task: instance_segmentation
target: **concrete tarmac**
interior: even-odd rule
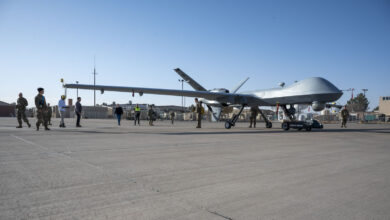
[[[204,123],[204,129],[195,129],[195,122],[176,122],[172,126],[169,121],[157,121],[153,127],[148,126],[146,121],[141,121],[141,126],[134,126],[132,121],[123,121],[121,127],[117,126],[115,120],[82,120],[83,128],[76,128],[74,119],[66,119],[67,128],[61,130],[58,119],[54,119],[51,131],[36,131],[32,128],[15,129],[17,122],[15,118],[0,118],[0,219],[192,219],[213,219],[217,220],[238,219],[390,219],[390,125],[378,125],[348,124],[348,129],[342,129],[337,125],[325,125],[325,130],[301,131],[282,131],[279,124],[274,124],[274,128],[267,130],[261,122],[256,129],[247,129],[248,123],[241,123],[229,130],[224,129],[224,123]],[[30,119],[33,125],[36,119]]]

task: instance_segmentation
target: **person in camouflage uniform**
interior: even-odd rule
[[[250,120],[250,124],[249,128],[252,128],[252,123],[253,125],[253,127],[256,128],[256,119],[258,115],[259,111],[257,106],[253,106],[252,108],[251,106],[250,113],[251,111]]]
[[[149,124],[150,126],[154,126],[153,122],[155,115],[155,113],[153,109],[153,105],[149,105],[148,115],[149,119]]]
[[[26,109],[26,106],[28,106],[28,101],[24,98],[22,93],[19,93],[19,98],[18,98],[16,107],[17,111],[17,119],[19,124],[20,125],[15,128],[22,128],[22,118],[24,122],[27,123],[28,127],[31,127],[31,125],[28,120],[25,113]]]
[[[202,112],[202,102],[199,101],[198,98],[195,98],[196,108],[195,106],[195,111],[197,114],[197,120],[198,122],[196,128],[201,128]]]
[[[51,108],[50,103],[47,104],[48,108],[47,115],[48,125],[53,125],[51,124],[52,110],[52,106]]]
[[[44,92],[44,89],[42,88],[38,88],[38,94],[35,98],[35,104],[37,111],[37,118],[36,129],[38,132],[40,124],[43,124],[45,128],[45,130],[51,130],[48,128],[47,111],[47,107],[45,97],[43,96]]]
[[[347,128],[346,126],[348,118],[349,118],[349,111],[347,110],[347,106],[344,106],[344,109],[342,109],[340,115],[341,113],[342,122],[341,127]]]

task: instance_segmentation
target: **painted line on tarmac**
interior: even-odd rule
[[[24,139],[20,137],[16,136],[12,134],[9,136],[11,136],[19,140],[28,144],[36,146],[47,151],[49,150],[49,149],[45,147],[32,142]]]
[[[57,152],[46,152],[46,153],[59,156],[62,157],[64,157],[77,162],[81,163],[85,165],[87,165],[93,168],[99,169],[100,171],[104,171],[103,168],[100,167],[90,163],[80,160],[74,158],[66,154]],[[12,134],[9,136],[11,136],[21,141],[26,143],[40,148],[46,151],[49,151],[49,148],[43,146],[27,140],[23,138],[16,136]]]

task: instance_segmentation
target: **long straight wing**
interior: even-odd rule
[[[127,92],[132,93],[146,94],[167,95],[178,96],[195,97],[204,98],[210,100],[214,100],[225,103],[231,104],[235,104],[246,105],[255,103],[259,105],[266,105],[269,104],[260,99],[250,94],[234,94],[217,92],[201,91],[176,90],[166,89],[136,87],[107,86],[103,85],[99,85],[75,84],[63,84],[64,88],[82,89],[91,90],[97,90],[102,92],[107,91]]]

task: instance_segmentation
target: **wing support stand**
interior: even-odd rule
[[[288,108],[287,110],[286,105],[281,105],[285,115],[289,117],[290,120],[283,121],[282,125],[282,129],[286,131],[292,128],[299,130],[305,129],[307,131],[311,131],[312,126],[309,124],[303,121],[297,121],[294,115],[295,114],[295,110],[293,106],[291,106],[289,110]]]
[[[240,115],[244,109],[246,105],[245,104],[243,105],[242,106],[238,114],[234,114],[231,120],[227,120],[225,123],[225,127],[226,129],[230,129],[233,126],[235,126],[235,124],[239,118]]]
[[[291,122],[295,121],[294,112],[295,114],[295,109],[292,108],[294,107],[290,107],[291,110],[287,109],[286,105],[281,105],[282,108],[285,115],[289,117],[290,121],[293,121]]]

